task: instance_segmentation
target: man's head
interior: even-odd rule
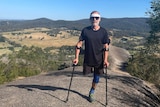
[[[90,15],[90,19],[92,26],[99,26],[99,24],[101,20],[100,13],[97,11],[92,11]]]

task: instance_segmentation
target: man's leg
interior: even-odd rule
[[[93,83],[92,81],[92,86],[89,93],[89,98],[90,102],[93,102],[94,100],[93,95],[96,87],[99,81],[100,77],[100,75],[95,73],[94,71]]]

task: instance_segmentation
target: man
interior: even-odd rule
[[[94,99],[93,97],[96,86],[98,83],[100,78],[100,74],[103,74],[103,70],[104,66],[109,66],[108,58],[109,44],[110,41],[109,40],[107,31],[99,25],[99,24],[101,20],[100,13],[97,11],[93,11],[92,13],[91,11],[90,18],[91,26],[85,27],[82,31],[80,36],[79,39],[78,43],[76,45],[75,58],[73,61],[73,62],[76,66],[77,62],[78,64],[79,58],[80,49],[82,46],[84,40],[85,48],[84,58],[83,69],[83,73],[84,75],[88,74],[92,72],[94,72],[92,86],[89,92],[89,99],[91,103],[92,101],[93,103]]]

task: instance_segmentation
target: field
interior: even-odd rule
[[[7,32],[3,33],[3,36],[8,39],[8,40],[22,45],[22,46],[26,45],[27,46],[33,46],[31,45],[43,48],[50,47],[60,47],[64,45],[72,46],[76,44],[78,40],[78,36],[74,36],[69,33],[65,30],[60,31],[59,33],[54,36],[51,36],[46,33],[50,31],[50,29],[42,28],[35,28],[37,29],[33,28],[35,29],[27,29],[20,31]]]
[[[19,31],[5,32],[1,33],[2,37],[6,38],[5,39],[5,42],[0,42],[0,56],[4,54],[7,54],[12,53],[12,50],[18,51],[21,47],[19,47],[15,46],[15,44],[17,44],[21,46],[34,46],[39,47],[44,49],[45,48],[50,47],[54,47],[58,48],[62,46],[75,46],[78,40],[80,33],[80,31],[69,30],[63,29],[56,29],[38,28],[29,28],[31,29],[26,29]],[[57,53],[58,49],[53,49],[55,50],[51,50],[51,52]],[[14,43],[14,45],[12,44]]]

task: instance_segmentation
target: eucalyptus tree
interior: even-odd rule
[[[159,43],[160,39],[160,0],[152,0],[151,2],[151,6],[149,11],[145,13],[148,15],[149,15],[150,18],[149,19],[147,22],[149,25],[151,29],[150,31],[150,35],[147,39],[146,45],[147,49],[147,52],[153,54],[157,53],[156,54],[160,53],[160,41]]]

